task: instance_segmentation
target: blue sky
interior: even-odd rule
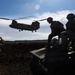
[[[26,19],[18,20],[16,21],[22,23],[31,24],[33,20],[41,19],[50,17],[50,16],[54,18],[54,20],[58,20],[62,22],[64,24],[64,28],[65,26],[66,21],[67,23],[66,16],[69,13],[74,13],[75,15],[75,0],[0,0],[0,17],[15,18],[13,19],[18,18],[20,18],[29,16],[33,16],[31,17]],[[49,26],[51,26],[46,22],[48,21],[40,21],[40,28],[41,29],[37,30],[37,32],[33,32],[33,33],[29,31],[23,31],[19,32],[19,30],[13,29],[9,27],[9,24],[11,24],[11,20],[6,20],[0,19],[0,36],[5,40],[32,40],[43,39],[47,39],[49,34],[50,34],[50,30]]]

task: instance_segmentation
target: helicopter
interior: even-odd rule
[[[9,26],[9,27],[17,29],[19,29],[19,31],[28,30],[29,31],[33,31],[31,32],[35,31],[36,33],[36,29],[37,31],[40,27],[40,23],[37,21],[31,23],[33,24],[30,25],[21,23],[17,23],[17,21],[13,20],[12,21],[12,22]]]
[[[8,26],[15,29],[19,29],[19,32],[25,30],[34,32],[33,31],[37,32],[36,31],[40,28],[40,23],[37,21],[42,21],[47,19],[45,19],[37,20],[31,23],[31,25],[27,24],[19,23],[16,21],[18,19],[12,19],[4,18],[0,18],[1,19],[8,20],[12,20],[12,23]],[[28,17],[23,17],[25,18],[17,18],[19,19],[23,19]]]

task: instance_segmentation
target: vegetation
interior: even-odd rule
[[[42,47],[46,46],[47,41],[45,40],[33,40],[31,41],[5,41],[5,44],[2,46],[0,46],[0,75],[32,75],[31,71],[30,70],[30,60],[31,62],[30,57],[30,51],[36,49],[42,48]]]

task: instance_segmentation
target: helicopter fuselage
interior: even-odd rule
[[[8,25],[12,28],[19,29],[19,31],[22,30],[22,31],[24,30],[33,31],[31,32],[38,30],[40,27],[38,22],[34,22],[30,25],[26,24],[18,23],[15,21],[13,21],[12,24]]]

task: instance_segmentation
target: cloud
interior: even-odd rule
[[[0,19],[0,26],[7,26],[12,23],[10,22],[12,21],[6,20],[4,20]]]
[[[8,35],[4,33],[1,33],[0,31],[0,37],[1,37],[5,40],[12,40],[13,38],[13,37]]]
[[[42,39],[47,39],[50,32],[49,24],[48,24],[46,20],[44,21],[39,21],[40,23],[40,29],[37,30],[37,32],[33,32],[33,33],[29,31],[24,31],[20,32],[16,29],[13,29],[9,27],[9,24],[11,24],[11,21],[9,20],[4,20],[0,19],[0,36],[3,37],[4,40],[29,40]],[[59,11],[54,13],[50,12],[46,12],[39,14],[40,13],[35,14],[35,17],[32,17],[31,19],[31,17],[27,19],[19,20],[16,21],[20,23],[29,24],[30,25],[34,20],[38,20],[50,17],[53,17],[54,21],[55,20],[61,21],[64,25],[65,27],[65,24],[67,21],[66,17],[68,13],[75,13],[75,10],[62,10],[64,11]]]
[[[30,11],[31,13],[34,12],[35,12],[35,11],[40,9],[40,4],[34,3],[28,3],[24,5],[23,4],[22,10],[23,8],[24,12]],[[26,9],[26,10],[25,11],[25,9]]]

